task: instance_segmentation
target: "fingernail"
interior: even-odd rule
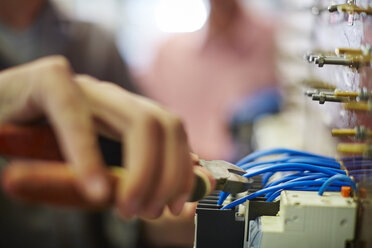
[[[107,183],[103,176],[93,175],[95,176],[91,176],[88,180],[87,186],[86,187],[87,193],[90,199],[94,201],[103,201],[106,199],[109,192],[108,184]]]
[[[163,210],[164,207],[165,206],[159,203],[154,203],[150,208],[151,219],[152,218],[156,218],[160,216]]]
[[[182,210],[184,205],[188,198],[188,195],[183,195],[181,196],[175,201],[171,204],[171,210],[174,215],[178,215],[180,214]]]
[[[126,209],[124,210],[132,216],[136,215],[137,214],[142,211],[140,203],[135,200],[131,200],[133,201],[129,201],[126,205],[125,207]]]

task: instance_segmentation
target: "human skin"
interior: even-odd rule
[[[40,59],[33,62],[2,71],[0,75],[0,123],[28,123],[44,117],[48,120],[55,132],[65,159],[77,176],[79,188],[88,199],[99,202],[104,201],[109,192],[108,181],[102,156],[99,150],[96,138],[96,130],[110,137],[115,137],[124,143],[123,152],[125,156],[123,163],[127,169],[127,180],[119,185],[117,196],[116,206],[123,217],[128,218],[138,215],[153,218],[159,217],[167,204],[173,214],[179,214],[193,187],[193,164],[189,151],[187,137],[182,124],[178,117],[168,112],[159,105],[143,97],[138,96],[107,82],[101,82],[89,76],[74,75],[68,62],[63,56],[53,56]]]

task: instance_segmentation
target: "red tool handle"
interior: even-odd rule
[[[43,204],[56,206],[91,209],[99,209],[112,206],[114,203],[117,185],[120,178],[111,173],[108,173],[109,183],[111,189],[110,194],[106,201],[102,202],[93,202],[86,199],[77,185],[77,181],[75,176],[65,163],[57,162],[44,162],[27,163],[17,162],[6,167],[2,173],[2,186],[5,192],[13,198],[30,203]]]
[[[66,163],[61,162],[63,159],[55,136],[51,128],[46,125],[22,126],[4,125],[0,127],[0,156],[19,158],[38,159],[36,160],[15,161],[5,168],[2,174],[2,183],[3,187],[7,193],[14,197],[30,202],[61,206],[92,208],[100,208],[113,205],[115,197],[117,183],[121,180],[125,180],[125,169],[121,167],[108,167],[107,172],[111,189],[107,201],[102,203],[90,202],[81,194],[77,186],[76,176]],[[200,200],[209,193],[214,186],[212,186],[213,178],[209,178],[201,172],[201,168],[194,168],[194,174],[196,178],[196,182],[190,201]]]
[[[57,206],[79,207],[96,209],[112,205],[114,201],[115,189],[119,179],[114,173],[108,173],[109,180],[111,188],[111,194],[106,202],[96,203],[88,201],[81,193],[77,186],[76,177],[66,164],[62,162],[63,158],[53,131],[48,125],[32,125],[28,126],[14,125],[6,124],[8,125],[0,125],[0,156],[14,158],[37,159],[33,160],[15,161],[9,164],[2,172],[2,184],[4,191],[14,198],[33,203],[39,203]]]
[[[5,124],[7,125],[0,125],[0,155],[8,157],[27,158],[32,159],[55,160],[63,161],[63,157],[61,153],[56,139],[53,130],[47,125],[32,125],[26,126]]]

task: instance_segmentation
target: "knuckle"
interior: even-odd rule
[[[171,200],[175,194],[176,194],[180,187],[179,182],[180,184],[179,180],[177,180],[174,178],[169,178],[168,180],[164,180],[164,182],[160,185],[159,189],[159,193],[160,197],[167,198],[165,199]]]
[[[63,81],[63,85],[65,85],[65,81],[73,81],[71,80],[66,80],[66,78],[70,78],[72,70],[70,65],[68,61],[65,57],[58,55],[50,56],[42,59],[38,64],[38,68],[39,76],[38,74],[40,80],[35,80],[35,83],[39,85],[43,88],[47,88],[48,89],[52,87],[60,87]],[[53,92],[52,90],[49,92]]]
[[[87,74],[79,74],[74,76],[75,81],[80,82],[86,82],[88,83],[97,82],[98,80],[91,76]]]
[[[58,55],[53,55],[55,56],[50,56],[44,59],[46,60],[44,61],[46,69],[50,70],[51,71],[67,71],[65,70],[71,71],[71,67],[69,61],[64,56]]]
[[[137,121],[141,123],[142,123],[143,126],[154,133],[160,133],[162,128],[161,129],[161,124],[159,120],[152,114],[145,111],[139,118]]]
[[[182,134],[185,133],[184,126],[180,118],[179,117],[172,114],[170,114],[167,118],[167,120],[166,125],[169,130],[178,134]]]
[[[101,89],[106,91],[115,93],[116,94],[123,94],[123,92],[128,92],[125,89],[111,82],[105,81],[101,81],[94,78],[95,81],[100,88]],[[122,95],[119,96],[123,97]]]

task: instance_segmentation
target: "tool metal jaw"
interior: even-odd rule
[[[199,164],[208,170],[216,180],[216,189],[219,190],[230,193],[238,193],[246,191],[250,188],[253,180],[242,176],[246,173],[246,171],[235,165],[222,160],[209,160],[211,161],[200,159]]]

